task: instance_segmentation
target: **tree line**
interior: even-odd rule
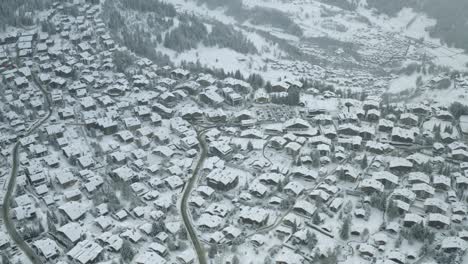
[[[136,54],[147,58],[161,65],[172,65],[170,58],[160,52],[156,51],[157,42],[153,40],[151,34],[142,30],[141,28],[131,29],[128,27],[124,17],[120,13],[115,6],[115,2],[111,0],[106,0],[103,5],[103,11],[101,15],[103,20],[108,26],[114,38],[118,43],[127,48]],[[156,1],[154,6],[162,6],[160,10],[165,10],[165,4]],[[148,1],[146,0],[139,0],[135,3]],[[136,8],[141,8],[138,4]],[[120,0],[124,2],[128,0]],[[171,14],[169,10],[167,14]]]
[[[177,13],[173,5],[168,3],[163,2],[158,0],[120,0],[124,8],[131,9],[142,12],[150,12],[160,17],[176,17]]]
[[[240,53],[245,54],[254,54],[258,53],[258,51],[254,44],[248,39],[240,32],[236,30],[231,26],[226,25],[221,23],[217,23],[213,26],[211,31],[206,38],[203,43],[208,46],[218,46],[221,48],[229,48]]]
[[[0,3],[0,25],[4,31],[7,25],[14,26],[29,26],[34,23],[31,14],[37,11],[46,9],[52,4],[52,0],[2,0]]]
[[[196,17],[186,15],[188,16],[179,16],[180,23],[178,27],[166,34],[164,41],[164,46],[171,49],[176,51],[181,52],[185,50],[189,50],[197,47],[198,43],[202,41],[208,33],[206,26]]]

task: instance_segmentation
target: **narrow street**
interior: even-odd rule
[[[197,164],[194,171],[192,175],[185,186],[181,202],[180,208],[183,221],[185,227],[187,231],[191,241],[194,249],[197,255],[198,263],[201,264],[207,264],[206,254],[205,250],[197,236],[195,228],[193,227],[192,220],[189,210],[188,204],[188,200],[193,189],[198,181],[199,172],[202,167],[207,155],[207,145],[205,139],[205,134],[207,130],[201,130],[203,131],[197,132],[197,136],[201,150]]]
[[[18,171],[19,163],[19,155],[20,141],[18,140],[14,146],[12,152],[12,166],[11,164],[12,169],[6,192],[4,198],[2,210],[2,214],[4,223],[7,231],[9,235],[13,241],[18,247],[28,258],[33,264],[38,264],[42,263],[41,259],[27,243],[23,239],[16,229],[13,221],[10,215],[10,205],[12,200],[16,185],[16,180]],[[40,120],[32,125],[27,131],[24,136],[28,136],[34,132],[51,117],[52,113],[52,103],[48,93],[40,84],[37,79],[33,72],[33,80],[35,84],[40,90],[43,94],[47,103],[48,109],[48,113]]]

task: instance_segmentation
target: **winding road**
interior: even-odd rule
[[[16,229],[11,217],[10,216],[10,206],[12,198],[16,185],[16,180],[18,171],[19,163],[19,155],[20,141],[18,140],[15,144],[12,151],[12,169],[6,192],[4,198],[2,210],[2,214],[4,223],[7,231],[9,235],[14,242],[18,247],[28,258],[33,264],[43,264],[40,258],[34,251],[23,239]],[[41,91],[46,99],[48,111],[47,115],[31,126],[27,131],[24,136],[28,136],[30,135],[50,118],[52,114],[52,101],[48,93],[41,85],[37,80],[36,76],[33,72],[33,80],[35,84]]]
[[[188,199],[192,191],[198,180],[199,172],[206,158],[207,154],[207,145],[205,139],[205,134],[207,131],[207,129],[201,131],[197,131],[197,137],[201,150],[197,164],[191,178],[189,180],[185,186],[181,202],[180,208],[183,221],[185,227],[187,231],[193,246],[196,252],[199,264],[207,264],[207,262],[205,250],[197,236],[195,229],[192,224],[192,219],[189,211],[188,204]]]

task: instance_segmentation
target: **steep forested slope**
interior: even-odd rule
[[[464,0],[451,0],[447,1],[435,0],[394,0],[390,1],[386,0],[367,0],[369,7],[377,9],[380,12],[392,16],[398,13],[403,7],[411,7],[419,11],[427,13],[431,17],[437,20],[436,25],[430,29],[431,36],[440,38],[449,45],[451,45],[468,51],[468,1]]]
[[[4,28],[5,26],[9,25],[13,26],[24,25],[32,25],[34,22],[31,15],[27,14],[29,13],[44,9],[46,7],[50,6],[53,0],[0,0],[0,26]]]

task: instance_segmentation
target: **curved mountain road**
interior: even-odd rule
[[[12,169],[6,192],[4,198],[2,210],[3,220],[7,231],[9,235],[13,241],[18,247],[28,258],[33,264],[43,264],[40,258],[35,252],[23,239],[16,229],[11,217],[10,216],[10,206],[12,198],[16,185],[16,180],[18,171],[19,163],[19,155],[20,141],[18,140],[15,144],[12,151]],[[32,125],[26,132],[24,136],[28,136],[30,135],[50,118],[52,114],[52,101],[48,93],[41,85],[37,80],[36,76],[33,72],[33,80],[35,84],[41,91],[44,95],[45,99],[47,103],[48,113],[41,119],[37,122]]]
[[[198,261],[199,264],[207,264],[207,262],[205,250],[197,236],[196,231],[192,224],[192,219],[189,211],[188,204],[188,199],[190,195],[198,180],[199,172],[206,158],[207,154],[207,145],[205,139],[205,134],[207,130],[207,129],[197,132],[197,136],[201,150],[201,152],[196,166],[191,177],[185,186],[183,196],[182,196],[180,209],[184,225],[187,231],[193,246],[196,252]]]

